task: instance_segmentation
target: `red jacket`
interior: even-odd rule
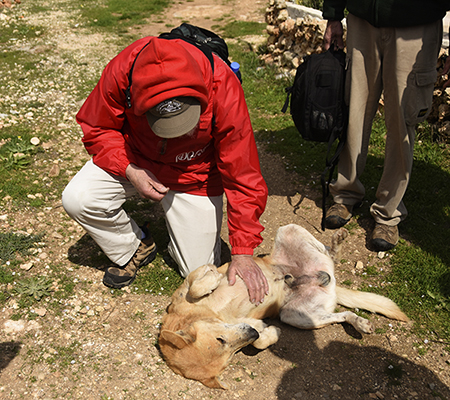
[[[181,40],[170,40],[153,37],[148,37],[139,40],[127,47],[107,65],[98,83],[78,113],[77,120],[84,133],[83,142],[96,165],[111,173],[125,177],[125,171],[130,162],[149,170],[166,186],[176,191],[205,196],[217,196],[225,192],[227,199],[227,211],[230,243],[232,247],[232,254],[253,254],[253,249],[263,241],[259,233],[263,230],[259,220],[267,201],[267,187],[262,177],[252,128],[241,84],[228,66],[218,57],[214,55],[214,77],[209,60],[198,48]],[[145,112],[163,100],[177,96],[193,96],[200,100],[202,111],[197,136],[190,138],[161,139],[152,132],[146,119]],[[131,108],[127,108],[125,94],[130,70],[136,58],[132,75],[131,98]]]

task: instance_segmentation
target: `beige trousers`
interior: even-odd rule
[[[366,164],[373,119],[376,113],[381,94],[384,94],[384,109],[387,132],[383,173],[376,192],[376,200],[371,206],[370,211],[376,222],[395,226],[408,215],[402,200],[409,182],[412,168],[415,131],[415,125],[425,119],[431,110],[432,96],[436,76],[436,63],[442,39],[442,21],[420,26],[404,28],[375,28],[364,20],[349,14],[347,21],[347,46],[348,68],[346,86],[346,94],[349,106],[348,139],[339,161],[337,180],[329,187],[335,202],[354,206],[365,197],[365,190],[360,179]]]
[[[65,189],[62,196],[63,206],[67,213],[85,229],[100,247],[112,262],[118,265],[125,265],[131,258],[139,246],[142,232],[135,222],[125,211],[121,206],[129,197],[138,194],[133,185],[126,179],[109,173],[98,167],[90,159],[70,182]],[[165,214],[170,240],[168,248],[169,253],[178,265],[181,276],[186,277],[190,272],[203,265],[209,263],[220,265],[220,236],[223,213],[223,196],[212,197],[198,196],[178,192],[170,191],[161,202]]]

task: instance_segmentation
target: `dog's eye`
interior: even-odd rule
[[[222,345],[226,344],[226,341],[221,337],[217,337],[216,340],[220,342]]]

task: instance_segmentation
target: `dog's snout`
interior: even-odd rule
[[[242,332],[245,337],[251,340],[255,340],[259,338],[259,334],[257,330],[255,329],[250,325],[246,323],[241,323],[240,326]]]
[[[250,327],[250,337],[253,341],[253,339],[256,340],[258,339],[260,335],[259,334],[257,330],[252,327]]]

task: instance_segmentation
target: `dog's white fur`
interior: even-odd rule
[[[224,388],[218,377],[228,364],[235,352],[249,344],[259,349],[263,349],[278,341],[280,330],[276,327],[267,325],[261,320],[278,316],[283,322],[302,329],[316,329],[335,323],[347,322],[363,333],[372,333],[374,329],[372,323],[350,311],[334,313],[337,304],[352,308],[359,308],[382,314],[393,319],[408,321],[407,317],[391,300],[379,295],[337,287],[334,275],[334,261],[339,255],[342,243],[349,233],[342,228],[333,235],[331,249],[327,248],[302,227],[292,224],[279,228],[271,255],[255,259],[267,278],[270,289],[263,303],[257,306],[250,303],[246,286],[239,278],[233,287],[228,284],[226,274],[228,263],[217,269],[212,265],[205,265],[192,272],[172,297],[172,301],[163,320],[159,341],[161,350],[168,365],[176,372],[188,378],[198,380],[210,387]]]

